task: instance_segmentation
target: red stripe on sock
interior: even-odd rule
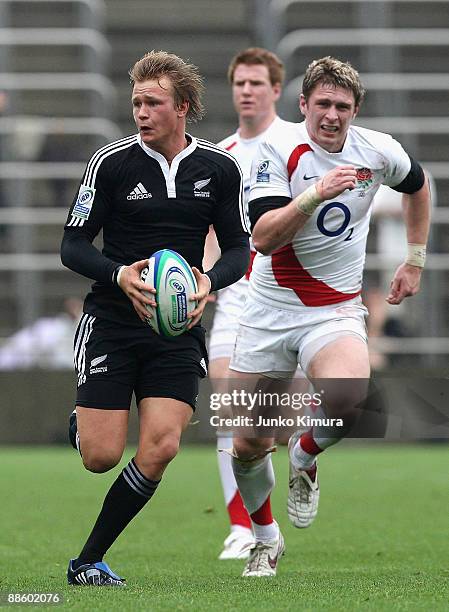
[[[320,403],[313,401],[310,407],[313,413],[314,413],[320,408],[321,404],[322,403]]]
[[[312,429],[301,436],[299,442],[302,450],[311,455],[317,455],[323,451],[315,442],[312,433]]]
[[[270,497],[268,497],[261,507],[256,511],[250,515],[253,522],[259,525],[267,525],[273,523],[273,518],[272,514],[271,509]]]
[[[239,525],[251,529],[251,521],[248,513],[244,505],[239,491],[237,490],[233,498],[229,503],[227,507],[231,525]]]

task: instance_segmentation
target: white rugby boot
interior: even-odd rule
[[[219,560],[238,559],[246,559],[249,557],[250,549],[254,546],[255,542],[254,536],[248,528],[244,530],[238,530],[232,531],[224,541],[224,547],[218,558]]]
[[[298,431],[291,436],[288,443],[289,463],[289,488],[287,506],[288,517],[293,525],[298,528],[306,528],[312,523],[316,516],[318,511],[319,498],[320,492],[319,488],[318,475],[316,474],[314,482],[305,470],[296,469],[292,462],[291,456],[295,445],[303,432]]]
[[[276,575],[278,561],[285,551],[284,538],[279,530],[278,538],[267,542],[256,542],[250,551],[249,559],[242,574],[242,577],[271,577]]]

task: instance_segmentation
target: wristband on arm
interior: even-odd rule
[[[123,270],[126,266],[124,265],[120,265],[122,266],[118,266],[114,271],[113,276],[113,284],[115,284],[119,286],[120,288],[120,280],[121,274]]]
[[[297,210],[308,216],[312,215],[317,207],[324,201],[320,196],[317,189],[315,184],[296,197],[293,201]]]
[[[408,254],[405,263],[412,265],[417,267],[424,268],[426,257],[426,245],[424,244],[408,243]]]

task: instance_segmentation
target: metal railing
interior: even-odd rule
[[[438,46],[449,47],[449,28],[431,28],[405,30],[389,28],[368,28],[360,29],[353,28],[349,29],[299,29],[288,33],[279,41],[277,52],[282,59],[288,62],[297,51],[310,47],[332,47],[332,53],[336,52],[335,47],[340,46],[364,48],[368,46],[376,47],[385,46],[399,48],[406,46],[423,47],[433,47]]]
[[[0,88],[6,90],[48,90],[57,92],[59,90],[75,91],[90,90],[99,93],[105,100],[110,97],[115,98],[115,89],[110,79],[99,73],[10,73],[4,72],[0,74]]]
[[[287,12],[293,5],[304,6],[304,11],[311,4],[311,0],[271,0],[263,3],[266,14],[266,24],[270,24],[266,30],[267,42],[269,47],[274,49],[282,38],[286,35],[287,29]],[[435,4],[447,5],[447,0],[347,0],[324,0],[323,4],[342,4],[351,5],[358,10],[363,10],[363,5],[367,6],[372,5],[385,5],[390,6],[396,4],[400,5],[413,4],[424,6],[428,2]]]
[[[0,179],[15,179],[19,180],[48,179],[80,179],[85,167],[85,163],[75,162],[2,162],[0,165]]]
[[[121,138],[121,132],[117,125],[109,119],[98,117],[99,118],[61,117],[46,117],[31,115],[15,115],[8,117],[0,117],[0,134],[11,134],[19,132],[22,128],[24,123],[29,124],[31,121],[34,130],[47,135],[55,134],[74,135],[86,135],[103,136],[110,141]]]
[[[449,117],[393,117],[366,117],[356,118],[354,122],[355,125],[361,124],[363,127],[389,133],[412,134],[448,134],[449,139]]]
[[[109,120],[115,100],[115,88],[105,74],[110,47],[102,31],[105,21],[105,3],[101,0],[0,0],[0,71],[0,89],[8,93],[7,117],[2,122],[1,133],[13,133],[20,136],[20,127],[16,130],[20,118],[13,114],[32,107],[32,115],[42,115],[40,120],[34,116],[33,120],[42,132],[60,134],[66,125],[66,133],[99,136],[101,132],[108,132],[107,140],[113,140],[119,135]],[[10,224],[6,241],[14,252],[0,256],[2,270],[21,270],[20,274],[11,274],[9,299],[15,300],[15,311],[18,326],[24,326],[42,315],[44,285],[43,270],[59,269],[55,262],[55,254],[32,254],[39,268],[34,268],[26,263],[32,250],[38,238],[32,223]],[[35,189],[30,180],[41,179],[80,180],[85,165],[74,162],[40,163],[3,161],[0,167],[3,194],[13,206],[2,211],[24,221],[24,212],[16,212],[22,204],[31,204]],[[25,47],[38,48],[33,57],[32,67],[42,56],[44,72],[15,73],[19,48]],[[57,60],[59,48],[63,58],[68,60],[75,70],[62,72]],[[42,23],[41,15],[49,15],[48,24],[57,23],[54,27],[35,28],[36,24]],[[53,120],[52,116],[62,110],[73,117]],[[57,58],[48,69],[45,60],[51,52]],[[82,113],[87,115],[83,130],[77,120]],[[28,206],[28,214],[32,218],[40,208]],[[81,51],[75,55],[67,52],[75,47]],[[63,13],[64,4],[71,8]],[[60,22],[67,23],[67,27],[60,27]],[[39,109],[37,100],[44,100]],[[11,27],[20,23],[26,27]],[[60,13],[52,19],[56,10]],[[67,100],[73,103],[69,109]],[[73,65],[73,55],[77,66]],[[32,100],[28,92],[33,92]],[[28,70],[26,62],[23,69]]]
[[[58,5],[78,5],[79,26],[90,27],[99,30],[103,29],[105,21],[106,7],[104,0],[0,0],[0,7],[6,15],[6,21],[8,13],[14,5],[44,5],[42,4],[54,5],[55,10],[59,10]]]
[[[66,46],[89,46],[95,51],[100,54],[105,54],[110,51],[110,46],[104,35],[95,29],[87,28],[3,28],[0,28],[0,45],[17,46],[51,46],[55,45]]]
[[[103,34],[93,29],[87,28],[0,28],[0,47],[7,47],[15,49],[19,47],[41,47],[46,55],[50,47],[81,47],[85,56],[84,64],[86,71],[102,72],[106,70],[107,61],[110,54],[110,46]]]
[[[68,209],[62,209],[58,207],[22,207],[0,208],[0,225],[58,225],[66,219],[67,215]],[[449,207],[432,208],[432,223],[438,225],[449,224]],[[449,254],[444,254],[440,255],[429,255],[430,259],[429,269],[441,269],[439,262],[446,262],[446,266],[449,270]],[[383,266],[379,266],[377,257],[382,256],[372,256],[376,259],[370,260],[371,255],[367,255],[368,265],[368,269],[388,269],[391,265],[391,260]],[[50,178],[59,178],[62,176],[58,173],[53,174],[49,173]],[[33,213],[38,212],[38,215],[29,216],[31,212]],[[74,178],[79,178],[79,174],[73,177]],[[79,165],[84,169],[84,164]]]
[[[366,73],[362,73],[360,77],[364,86],[369,90],[408,90],[413,92],[426,90],[427,91],[449,91],[449,74],[435,73]],[[285,89],[284,93],[285,97],[290,99],[294,93],[297,98],[300,91],[304,74],[290,80]],[[449,29],[447,45],[449,45]]]
[[[377,94],[384,91],[389,92],[396,91],[402,93],[401,104],[396,110],[401,113],[407,112],[407,107],[414,99],[416,92],[444,92],[447,104],[443,110],[449,115],[449,74],[435,73],[362,73],[360,77],[363,84],[370,94]],[[438,134],[437,122],[441,125],[443,130],[447,129],[449,117],[417,117],[413,118],[400,116],[393,120],[381,117],[367,119],[373,124],[384,122],[384,126],[388,123],[389,131],[397,132],[396,126],[402,125],[408,133],[418,132],[423,133],[428,126],[434,134]],[[281,103],[281,107],[286,114],[290,116],[292,107],[297,107],[299,95],[301,91],[304,75],[302,74],[290,80],[284,89],[284,93]],[[358,120],[364,125],[365,118],[363,117]],[[449,29],[448,31],[448,52],[449,50]],[[413,129],[412,121],[415,121],[415,128]]]

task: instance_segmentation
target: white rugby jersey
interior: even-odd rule
[[[249,139],[245,139],[241,137],[238,131],[219,142],[218,146],[230,152],[237,160],[242,170],[243,180],[244,195],[246,203],[248,202],[250,190],[251,166],[252,162],[256,157],[260,143],[268,139],[284,124],[291,125],[277,116],[265,131],[253,138]],[[251,272],[253,260],[256,253],[251,239],[250,238],[251,257],[249,267],[245,276],[236,283],[220,291],[220,293],[231,291],[233,287],[246,292],[249,277]]]
[[[372,200],[380,185],[397,186],[407,175],[411,166],[409,157],[400,144],[389,135],[351,125],[342,152],[329,153],[310,139],[304,123],[297,124],[284,122],[260,145],[252,166],[251,177],[250,206],[258,207],[258,198],[286,197],[289,201],[304,191],[329,171],[340,165],[354,165],[358,170],[356,188],[321,204],[292,241],[269,256],[258,253],[254,260],[250,283],[250,291],[258,300],[288,308],[300,306],[321,306],[339,303],[360,295]]]

